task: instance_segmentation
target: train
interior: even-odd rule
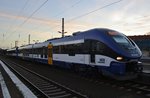
[[[142,72],[143,67],[141,62],[139,61],[142,55],[142,54],[139,48],[134,41],[122,33],[118,32],[118,31],[106,28],[95,28],[86,31],[78,32],[73,33],[71,36],[67,36],[60,38],[55,38],[39,43],[31,44],[14,48],[7,50],[7,55],[19,57],[25,59],[43,63],[48,64],[51,66],[57,66],[65,68],[72,70],[84,72],[89,71],[95,71],[99,74],[116,79],[121,80],[132,79],[136,77],[141,72]]]

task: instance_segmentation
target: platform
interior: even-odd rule
[[[27,87],[19,80],[15,74],[11,72],[7,66],[0,60],[0,79],[2,94],[3,95],[2,98],[37,98],[31,91],[31,90]]]

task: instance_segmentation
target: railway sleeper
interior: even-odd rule
[[[35,84],[39,84],[38,85],[42,83],[42,84],[46,84],[48,82],[44,81],[35,81]],[[49,82],[49,84],[50,84],[50,83]]]
[[[43,90],[54,90],[59,88],[55,86],[54,87],[46,88],[41,89]]]
[[[54,86],[39,86],[41,85],[37,86],[38,88],[43,89],[48,88],[52,88]]]
[[[63,95],[67,94],[66,91],[60,91],[62,92],[57,92],[53,93],[49,92],[51,93],[46,93],[50,96],[52,96]]]
[[[50,87],[55,86],[49,83],[41,83],[43,82],[39,83],[37,85],[37,83],[34,85],[41,86],[46,86]]]
[[[56,89],[52,90],[47,90],[43,92],[50,93],[59,92],[63,90],[61,89]]]
[[[71,97],[71,94],[66,94],[64,95],[60,95],[53,97],[50,98],[78,98],[76,97]]]

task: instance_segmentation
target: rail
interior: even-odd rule
[[[14,72],[22,79],[28,84],[29,88],[34,89],[35,94],[39,97],[46,98],[88,98],[88,97],[73,90],[60,84],[41,75],[21,66],[13,62],[7,61],[8,62],[3,61],[9,68],[13,70],[13,72]]]

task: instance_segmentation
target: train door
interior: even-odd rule
[[[95,63],[95,55],[96,54],[92,53],[90,55],[90,63]]]
[[[96,41],[92,40],[90,42],[90,63],[95,63],[95,50],[96,46],[95,48],[96,44],[95,46],[95,42]]]
[[[53,54],[52,50],[53,52],[53,48],[52,44],[48,44],[48,64],[52,65],[53,63],[53,59],[52,52]]]

